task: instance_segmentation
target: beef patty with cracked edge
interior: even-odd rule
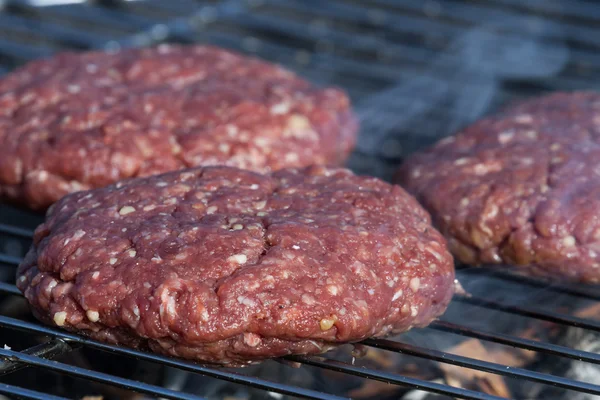
[[[17,283],[39,320],[104,341],[141,348],[188,359],[237,366],[267,358],[293,354],[322,353],[342,343],[402,332],[414,326],[425,326],[444,311],[453,294],[454,266],[443,236],[431,226],[429,214],[401,188],[371,177],[356,176],[346,169],[317,166],[301,169],[286,169],[264,175],[229,167],[204,167],[129,180],[104,188],[70,194],[50,207],[46,220],[35,232],[34,243],[18,270]]]
[[[399,172],[397,180],[418,197],[431,213],[436,224],[448,239],[450,248],[460,261],[469,264],[510,264],[519,266],[518,272],[578,282],[595,283],[600,282],[600,94],[592,91],[551,94],[512,105],[495,115],[480,120],[454,136],[444,139],[431,148],[408,159]]]
[[[0,79],[0,198],[41,211],[69,192],[106,186],[121,179],[144,176],[202,165],[227,165],[263,172],[286,167],[300,167],[315,164],[341,164],[354,146],[357,126],[346,94],[335,88],[318,88],[279,66],[214,47],[162,45],[154,48],[125,50],[115,53],[94,52],[61,54],[49,59],[35,61]]]

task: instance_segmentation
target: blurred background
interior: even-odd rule
[[[6,73],[28,61],[66,50],[114,50],[164,43],[205,43],[220,46],[284,65],[317,84],[340,86],[350,93],[362,127],[357,149],[348,164],[355,171],[388,179],[404,157],[508,102],[552,91],[594,89],[600,84],[600,3],[593,0],[324,0],[140,0],[136,1],[0,0],[0,74]],[[351,348],[329,355],[326,361],[305,362],[301,369],[271,361],[254,368],[231,372],[251,378],[240,383],[236,374],[219,380],[202,376],[214,370],[196,370],[200,375],[165,366],[165,362],[144,361],[118,351],[74,350],[53,342],[35,353],[47,357],[61,354],[60,361],[83,369],[83,374],[50,372],[48,364],[25,368],[5,360],[0,365],[0,388],[8,398],[48,398],[52,395],[92,400],[131,398],[204,398],[233,400],[303,398],[336,399],[342,398],[422,400],[444,398],[497,399],[501,398],[593,400],[600,391],[599,356],[584,365],[573,360],[582,355],[571,351],[566,358],[547,358],[548,350],[535,353],[475,340],[472,333],[439,326],[402,336],[400,342],[410,345],[391,352],[370,349],[366,356],[356,361]],[[582,326],[578,319],[598,316],[599,292],[579,292],[511,278],[463,272],[460,278],[468,291],[509,308],[525,304],[544,305],[548,310],[534,318],[482,304],[454,302],[444,320],[464,324],[466,314],[473,323],[469,328],[501,335],[510,333],[513,346],[516,340],[537,340],[599,354],[598,323],[586,321],[590,334],[572,326]],[[7,283],[0,288],[0,343],[20,351],[46,342],[32,326],[20,327],[11,318],[33,323],[22,300],[11,292],[15,267],[29,245],[31,231],[41,218],[0,205],[0,280]],[[490,366],[467,360],[469,370],[431,361],[440,355],[434,351],[444,351],[494,363],[506,378],[481,372]],[[145,396],[111,385],[93,383],[102,380],[100,373],[110,374],[103,381],[115,383],[118,377],[144,383]],[[529,368],[552,377],[512,375],[506,366]],[[558,324],[547,314],[561,309],[569,323]],[[16,386],[39,391],[39,397],[14,391]],[[183,393],[178,397],[154,388],[164,388]],[[590,385],[564,383],[562,378],[583,381]],[[448,392],[448,385],[468,391]]]

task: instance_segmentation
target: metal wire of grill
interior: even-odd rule
[[[39,0],[6,0],[0,13],[0,72],[6,72],[24,62],[49,55],[66,48],[91,49],[143,46],[164,42],[205,42],[226,47],[285,64],[315,82],[341,85],[349,91],[362,117],[366,144],[354,156],[355,169],[386,177],[384,172],[372,168],[372,163],[396,165],[406,153],[425,145],[454,128],[509,100],[551,90],[594,89],[600,76],[599,29],[593,25],[600,19],[600,9],[585,1],[530,1],[506,0],[427,2],[404,0],[337,0],[328,2],[271,0],[194,2],[190,0],[171,1],[101,2],[66,5]],[[23,351],[0,349],[0,376],[28,367],[45,369],[159,397],[174,399],[198,399],[202,397],[52,360],[56,356],[85,347],[134,358],[283,395],[314,399],[340,399],[344,397],[121,347],[108,345],[43,325],[0,315],[0,331],[14,330],[49,338],[45,343]],[[584,393],[600,395],[600,386],[563,377],[470,358],[399,340],[369,339],[363,345],[513,378],[537,382]],[[410,377],[388,371],[366,368],[325,357],[290,356],[286,358],[296,363],[462,399],[500,399],[489,394]],[[599,354],[559,345],[481,329],[443,318],[426,329],[467,337],[599,365]],[[457,295],[453,304],[475,307],[600,332],[600,322],[546,309],[493,300],[476,295]],[[480,50],[480,43],[473,44],[469,33],[482,27],[501,46],[527,35],[534,37],[532,54],[542,62],[525,68],[509,58],[487,62],[474,58],[464,48]],[[485,275],[529,288],[598,302],[600,294],[596,289],[560,285],[486,269],[466,269],[459,271],[463,276]],[[29,241],[33,232],[12,220],[0,222],[0,237]],[[30,399],[62,399],[45,393],[0,383],[0,393]],[[13,270],[20,261],[20,256],[0,251],[0,263]],[[21,296],[14,285],[0,282],[0,295]],[[448,99],[459,94],[476,99],[448,104]],[[489,97],[479,96],[488,88]]]

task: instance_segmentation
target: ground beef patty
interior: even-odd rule
[[[444,311],[452,295],[454,274],[452,259],[440,234],[430,226],[429,216],[405,190],[374,178],[354,176],[349,170],[320,167],[282,170],[266,176],[228,167],[205,167],[126,181],[106,188],[71,194],[50,207],[46,222],[36,230],[33,246],[18,271],[18,284],[40,320],[105,341],[139,347],[186,358],[233,365],[294,353],[321,353],[338,344],[407,330],[413,326],[424,326]]]
[[[228,165],[264,172],[285,167],[341,163],[353,147],[357,126],[346,95],[341,90],[316,88],[281,67],[216,48],[203,46],[163,46],[157,48],[128,50],[112,54],[98,52],[61,54],[51,59],[33,62],[0,80],[0,197],[42,210],[67,193],[107,185],[124,178],[150,175],[198,165]]]
[[[432,148],[409,159],[401,169],[399,178],[423,203],[433,213],[434,219],[449,240],[451,249],[461,261],[471,264],[490,263],[505,263],[525,266],[528,273],[548,275],[584,282],[600,282],[600,94],[591,92],[553,94],[515,105],[496,115],[477,122],[455,136],[443,140]]]

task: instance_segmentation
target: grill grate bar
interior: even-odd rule
[[[469,31],[463,27],[452,25],[447,22],[416,16],[409,17],[399,14],[386,15],[383,20],[373,20],[365,10],[358,6],[346,4],[340,5],[336,4],[334,8],[316,7],[307,3],[297,1],[267,0],[270,4],[275,4],[280,8],[312,15],[319,15],[324,17],[341,19],[350,22],[358,22],[373,25],[380,25],[393,32],[403,33],[412,35],[417,34],[427,37],[435,37],[446,42],[450,37],[456,37]],[[600,66],[600,57],[595,52],[572,48],[569,52],[572,62],[583,62]],[[502,36],[508,38],[518,39],[517,35],[506,32],[496,32]],[[418,49],[419,52],[427,51],[436,52],[440,50],[423,46]],[[427,27],[422,26],[413,20],[426,21]],[[339,13],[337,8],[342,5],[346,13]],[[474,26],[480,26],[483,20],[478,20]],[[402,19],[394,24],[391,19]],[[548,46],[554,45],[546,41],[542,42]],[[590,84],[588,80],[583,80],[580,82]],[[562,37],[555,34],[556,38]]]
[[[13,398],[27,399],[34,400],[69,400],[68,398],[51,395],[11,385],[3,383],[0,383],[0,394],[14,396]]]
[[[51,37],[56,41],[81,47],[99,47],[108,41],[108,37],[104,37],[84,31],[79,29],[75,29],[51,23],[20,17],[14,15],[0,14],[0,23],[3,30],[10,30],[19,33],[34,35],[42,38],[47,37]]]
[[[427,328],[443,332],[453,333],[474,338],[539,352],[588,362],[596,364],[600,364],[600,354],[585,351],[577,350],[562,346],[529,339],[525,339],[510,335],[492,333],[479,330],[445,321],[436,321],[429,325]]]
[[[600,385],[591,384],[557,376],[499,364],[430,349],[399,342],[392,341],[384,339],[367,339],[361,343],[369,346],[386,350],[433,360],[440,362],[501,375],[514,378],[519,378],[563,388],[593,394],[600,394]]]
[[[0,54],[6,55],[13,59],[21,61],[27,61],[43,57],[47,57],[54,53],[51,48],[43,45],[20,44],[6,39],[0,39]]]
[[[48,359],[52,359],[58,356],[67,353],[73,349],[62,340],[51,340],[47,342],[24,350],[21,353],[29,355]],[[0,376],[13,372],[25,367],[25,365],[20,363],[7,360],[9,361],[0,361]]]
[[[168,389],[104,373],[70,365],[37,357],[14,351],[0,348],[0,358],[5,358],[27,365],[41,368],[73,376],[111,385],[138,392],[175,400],[204,400],[201,397]]]
[[[100,350],[162,364],[171,367],[227,381],[277,393],[310,399],[323,400],[343,400],[347,398],[316,391],[247,376],[242,374],[211,368],[173,358],[123,347],[114,346],[91,340],[80,336],[41,325],[3,316],[0,316],[0,327],[15,329],[31,333],[35,333],[63,339],[70,344],[75,343]]]
[[[580,288],[543,280],[508,272],[495,270],[490,270],[486,268],[474,267],[467,267],[459,269],[459,271],[464,274],[475,275],[484,275],[486,276],[500,279],[514,283],[526,285],[549,291],[552,291],[579,297],[600,301],[600,293],[596,290],[588,290]],[[495,266],[490,268],[496,268]]]
[[[490,0],[494,3],[522,7],[530,11],[538,11],[562,15],[567,15],[576,17],[600,19],[600,14],[598,9],[595,4],[574,0],[569,0],[568,4],[544,0],[528,0],[526,3],[521,0]]]
[[[8,234],[21,237],[24,238],[31,239],[33,235],[34,232],[31,230],[0,223],[0,233]]]
[[[0,254],[0,263],[2,263],[12,265],[18,265],[22,260],[21,258],[1,253]]]
[[[538,319],[565,325],[587,329],[600,332],[600,322],[568,315],[529,307],[508,305],[475,296],[455,295],[453,301],[459,302],[501,311],[509,313]]]
[[[512,30],[519,27],[524,27],[537,20],[541,22],[539,18],[513,11],[509,12],[497,9],[493,9],[477,4],[466,4],[457,2],[453,2],[439,7],[439,16],[454,19],[463,22],[478,24],[487,21],[510,21],[512,25],[508,28]],[[541,36],[550,39],[562,39],[563,34],[568,38],[583,43],[598,46],[597,36],[600,32],[598,29],[583,26],[566,22],[558,22],[547,19],[542,20],[548,29],[543,32],[539,32]],[[409,0],[372,0],[371,4],[399,7],[416,12],[423,13],[423,8],[422,4]]]
[[[7,294],[20,296],[22,295],[21,293],[15,285],[8,284],[3,282],[0,282],[0,293],[4,293]]]
[[[339,361],[316,356],[311,357],[303,356],[288,356],[285,358],[291,361],[357,376],[376,380],[392,384],[404,386],[439,394],[452,396],[456,398],[476,400],[503,400],[504,398],[473,391],[437,383],[385,372],[363,368]]]

